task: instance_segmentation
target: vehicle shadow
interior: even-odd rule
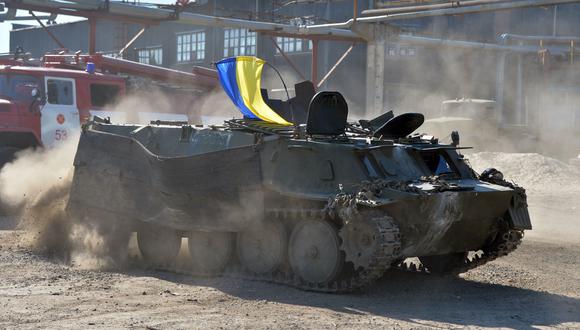
[[[22,211],[22,205],[15,206],[7,204],[0,200],[0,230],[12,230],[16,229],[18,224],[20,220],[20,216]]]
[[[478,282],[457,277],[442,277],[425,274],[396,271],[389,272],[368,291],[350,294],[328,294],[308,292],[280,285],[247,280],[227,278],[203,279],[170,273],[146,271],[148,276],[187,285],[197,285],[213,287],[225,293],[241,299],[267,301],[295,305],[329,309],[338,313],[380,316],[412,323],[419,327],[434,326],[433,322],[465,326],[490,327],[504,327],[522,329],[531,329],[537,326],[555,326],[570,322],[580,322],[580,299],[561,295],[503,285]],[[142,271],[129,271],[134,276],[143,276]]]
[[[18,220],[13,217],[7,216],[0,214],[0,230],[13,230],[17,228]]]

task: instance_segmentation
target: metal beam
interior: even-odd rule
[[[77,9],[73,10],[66,8],[61,8],[59,4],[55,4],[48,1],[45,2],[33,1],[32,5],[28,0],[26,0],[26,3],[22,2],[17,2],[13,0],[4,0],[9,8],[19,9],[38,12],[42,12],[54,14],[59,14],[86,18],[95,17],[101,19],[126,22],[144,25],[158,25],[161,21],[148,20],[102,12],[91,9]]]
[[[350,42],[364,42],[367,40],[359,36],[355,37],[346,37],[332,34],[324,35],[319,35],[301,34],[285,32],[274,31],[266,30],[254,30],[255,32],[267,35],[274,36],[285,37],[298,38],[310,40],[316,39],[319,40],[331,41]]]
[[[114,72],[120,72],[132,75],[145,75],[152,79],[190,86],[209,90],[219,86],[219,82],[217,78],[217,73],[213,70],[205,68],[200,68],[194,67],[193,73],[189,73],[185,72],[132,61],[121,59],[112,58],[104,56],[100,56],[100,62],[102,69]]]
[[[96,18],[92,17],[91,16],[88,20],[89,24],[89,49],[88,51],[91,55],[96,53]]]
[[[145,26],[126,44],[119,52],[119,56],[122,57],[127,49],[145,32],[148,27],[149,26]]]
[[[270,38],[274,45],[278,50],[283,57],[301,78],[302,80],[306,80],[305,76],[302,73],[297,67],[279,46],[274,37],[270,36]]]
[[[506,45],[502,45],[490,43],[485,43],[465,41],[460,40],[444,39],[407,35],[399,35],[397,39],[402,42],[410,44],[431,47],[446,47],[483,50],[496,51],[506,51],[520,53],[535,53],[540,49],[536,46],[526,46]]]
[[[33,8],[38,11],[65,13],[69,15],[87,17],[97,15],[101,18],[125,20],[137,20],[151,22],[173,21],[179,23],[206,26],[243,28],[251,30],[274,31],[294,34],[296,38],[302,35],[317,35],[322,37],[331,35],[346,38],[361,38],[355,33],[346,29],[337,29],[325,26],[298,26],[283,24],[213,16],[181,11],[177,16],[175,11],[170,9],[147,7],[125,3],[102,0],[72,0],[67,2],[51,0],[4,0],[7,7],[21,9]]]
[[[558,43],[569,43],[572,39],[576,42],[580,42],[580,37],[576,36],[536,36],[522,35],[510,34],[506,33],[501,35],[500,36],[500,41],[506,42],[512,39],[520,41],[538,41]]]
[[[579,0],[527,0],[515,1],[503,1],[473,6],[450,8],[408,12],[359,18],[356,22],[374,23],[396,21],[396,20],[413,19],[426,17],[443,16],[465,14],[504,10],[553,5],[576,3],[580,2]],[[345,28],[349,26],[339,25],[334,25],[335,28]],[[352,18],[351,20],[344,24],[352,23]]]
[[[52,33],[32,11],[29,11],[29,13],[39,24],[55,42],[61,49],[66,49],[66,48],[54,34]]]
[[[523,0],[517,1],[512,0],[508,1],[475,6],[433,10],[429,10],[395,14],[383,15],[367,17],[358,17],[356,23],[387,23],[394,21],[427,17],[443,16],[476,13],[534,7],[556,5],[563,4],[580,3],[580,0]],[[307,31],[309,29],[320,32],[324,29],[331,29],[343,31],[352,27],[354,23],[354,18],[341,23],[333,23],[318,25],[314,25],[306,27]]]
[[[351,30],[355,20],[351,19],[347,22],[305,26],[295,26],[287,24],[253,21],[233,18],[219,17],[188,12],[177,12],[172,9],[148,7],[108,0],[71,0],[67,1],[53,0],[3,0],[8,8],[25,9],[78,16],[89,17],[95,17],[116,20],[149,22],[148,25],[165,21],[173,21],[179,23],[205,26],[242,28],[263,32],[268,31],[273,34],[285,34],[297,38],[305,38],[314,40],[314,36],[320,39],[340,38],[351,41],[358,41],[362,38],[368,38]],[[399,20],[438,16],[475,13],[511,9],[574,3],[579,3],[580,0],[516,0],[504,1],[480,0],[481,5],[418,11],[368,17],[357,17],[356,23],[386,23]]]
[[[31,16],[16,16],[17,12],[17,8],[10,8],[5,12],[2,11],[4,11],[4,5],[0,3],[0,12],[2,12],[0,15],[0,22],[9,21],[31,20],[35,18]],[[36,18],[39,19],[47,19],[49,20],[53,18],[52,16],[37,16]]]
[[[343,54],[337,61],[333,66],[327,73],[320,81],[317,85],[317,88],[320,88],[332,74],[350,53],[353,49],[355,45],[355,43],[353,43]]]
[[[31,16],[17,16],[13,18],[5,19],[8,21],[27,21],[34,20],[35,18]],[[45,15],[41,16],[37,16],[37,18],[41,20],[45,19],[48,20],[52,20],[53,15]],[[0,16],[0,22],[2,22],[4,21]]]
[[[395,7],[373,9],[369,9],[362,11],[361,16],[370,16],[385,15],[402,13],[415,12],[439,9],[444,9],[470,6],[479,5],[502,2],[507,2],[504,0],[473,0],[469,1],[455,1],[440,3],[420,5],[415,5]]]
[[[316,85],[317,87],[318,65],[318,46],[319,40],[315,39],[313,40],[312,41],[312,48],[311,69],[311,81],[315,87]]]

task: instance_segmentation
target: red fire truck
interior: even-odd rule
[[[190,73],[163,68],[99,55],[45,55],[42,60],[40,66],[32,66],[17,60],[0,60],[0,166],[11,159],[16,151],[28,148],[56,146],[80,130],[80,125],[94,116],[109,117],[119,122],[147,122],[151,120],[196,121],[195,104],[205,94],[217,86],[217,76],[214,70],[197,67]],[[111,105],[131,92],[136,93],[153,88],[166,95],[166,99],[170,101],[170,110],[132,109],[132,111],[112,111]]]

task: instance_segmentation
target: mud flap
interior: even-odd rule
[[[527,199],[525,194],[516,193],[513,197],[510,207],[508,211],[513,229],[528,230],[532,229],[531,221],[527,205]]]

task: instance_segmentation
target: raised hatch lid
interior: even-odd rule
[[[408,136],[412,133],[422,125],[424,121],[424,115],[419,113],[406,113],[397,116],[391,119],[374,132],[373,137],[381,137],[385,139],[396,139]]]

